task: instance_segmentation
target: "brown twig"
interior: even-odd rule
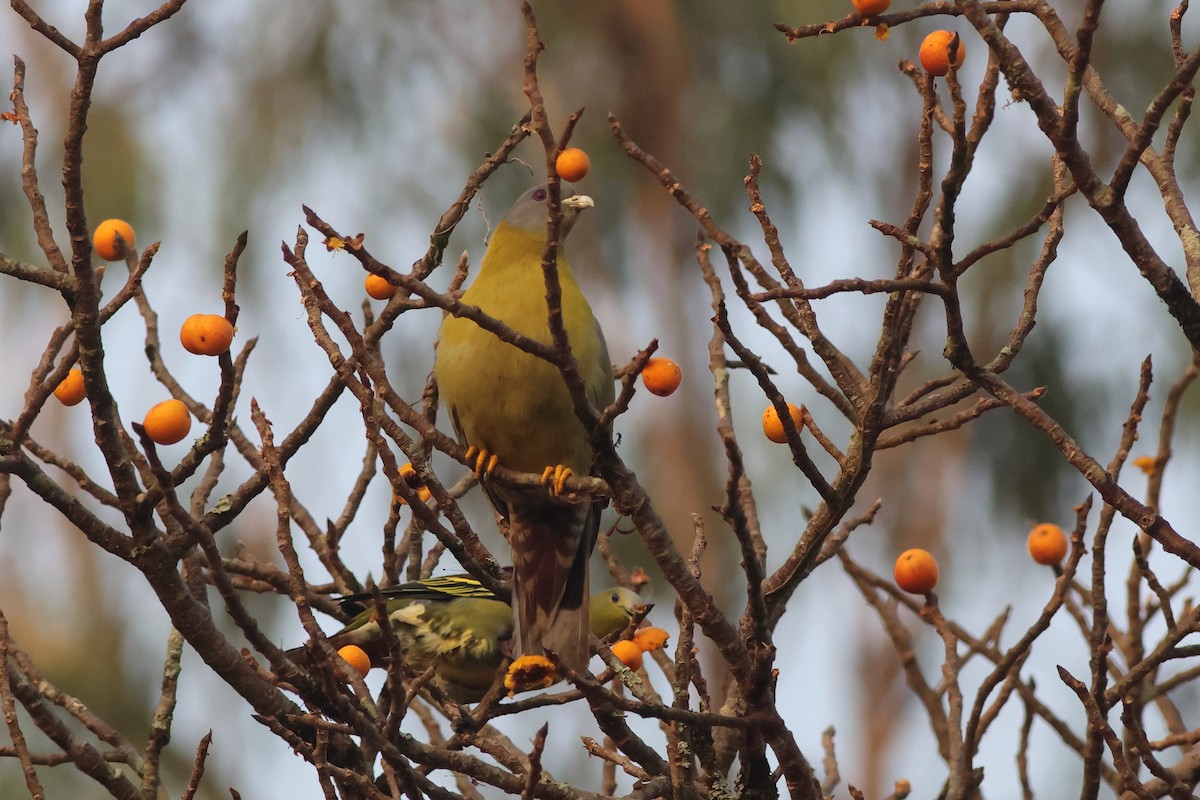
[[[12,749],[20,763],[25,784],[33,800],[45,800],[45,791],[38,777],[31,754],[17,715],[8,666],[10,637],[7,619],[0,610],[0,689],[0,704],[12,744]]]
[[[197,746],[192,770],[190,774],[187,786],[180,800],[194,800],[203,775],[209,747],[212,741],[212,731],[208,730],[201,739]]]

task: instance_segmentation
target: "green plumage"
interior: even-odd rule
[[[506,468],[540,474],[548,467],[564,465],[580,476],[591,473],[593,455],[558,368],[503,341],[470,320],[448,316],[439,335],[435,371],[442,401],[462,443],[493,453]],[[514,571],[514,607],[517,655],[556,653],[565,665],[583,670],[588,658],[588,564],[599,522],[599,504],[569,505],[541,489],[510,489],[493,485],[487,494],[507,524]],[[531,339],[552,346],[542,260],[547,231],[546,186],[526,191],[495,229],[477,276],[462,298]],[[564,326],[592,405],[602,409],[615,397],[612,369],[602,332],[564,257],[562,243],[579,210],[591,205],[590,198],[568,195],[564,184],[563,215],[557,266]]]
[[[463,575],[434,578],[390,587],[381,591],[406,666],[417,675],[434,664],[436,681],[447,694],[459,702],[477,702],[492,684],[513,636],[513,617],[511,608],[471,577]],[[353,643],[367,652],[374,664],[383,664],[388,653],[372,596],[361,594],[342,598],[339,603],[358,614],[342,629],[328,638],[336,649]],[[592,631],[602,638],[626,625],[640,600],[635,593],[617,586],[592,596],[590,603]]]

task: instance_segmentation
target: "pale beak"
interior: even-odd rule
[[[584,195],[575,195],[561,199],[561,203],[562,207],[576,210],[586,208],[591,208],[595,205],[593,200],[590,196]]]

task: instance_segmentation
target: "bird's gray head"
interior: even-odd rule
[[[516,228],[536,232],[545,232],[548,216],[547,203],[549,194],[546,185],[542,184],[531,188],[518,198],[505,216],[504,221]],[[594,202],[589,196],[576,194],[571,184],[562,181],[560,188],[562,215],[560,238],[565,238],[582,210],[594,206]]]

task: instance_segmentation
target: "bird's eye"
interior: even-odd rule
[[[619,593],[613,592],[610,597],[611,602],[615,604],[619,602]]]
[[[534,191],[532,196],[534,200],[538,202],[542,202],[546,200],[547,196],[547,191],[544,189],[538,189]]]

